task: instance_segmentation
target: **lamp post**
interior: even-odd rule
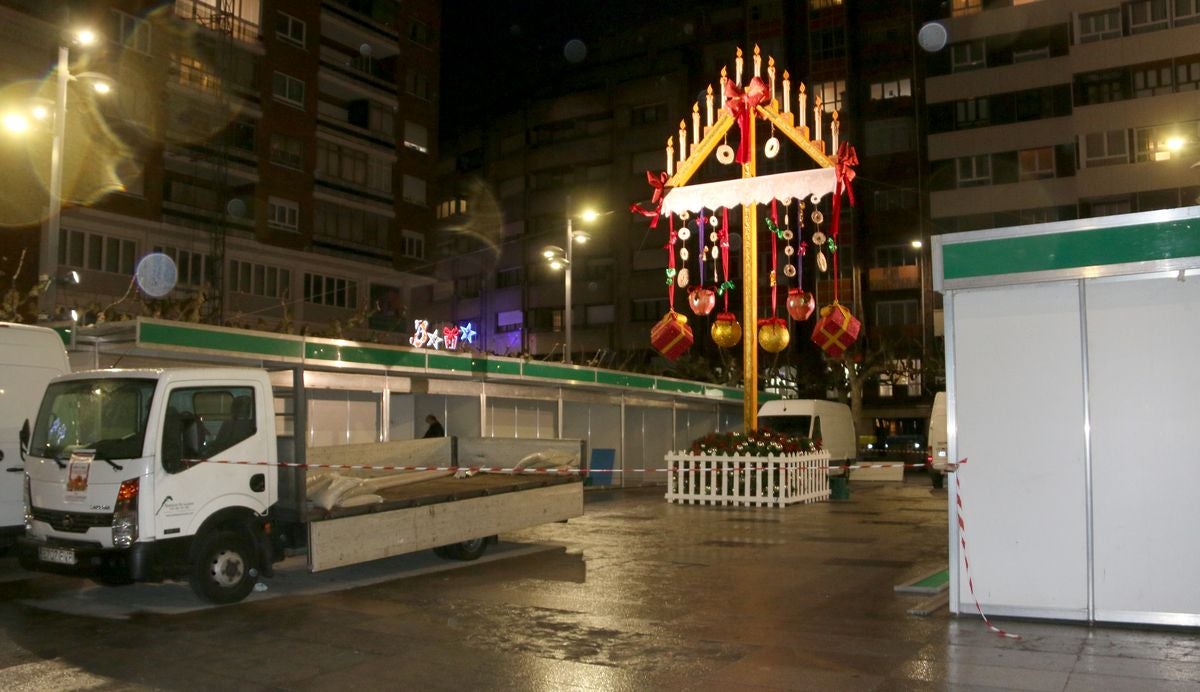
[[[69,46],[64,44],[58,47],[57,77],[50,172],[49,208],[43,234],[39,265],[39,280],[46,283],[40,298],[39,310],[52,319],[56,302],[56,278],[58,263],[61,218],[63,151],[66,128],[67,94],[69,82],[72,78],[69,67]],[[96,36],[91,30],[82,30],[75,33],[73,39],[82,47],[96,42]]]
[[[923,245],[923,239],[916,239],[911,241],[911,245],[917,252],[918,267],[920,280],[920,298],[921,338],[921,365],[922,373],[926,371],[927,344],[926,302],[926,291],[925,268]],[[922,387],[926,386],[923,378],[922,378]]]
[[[564,317],[565,325],[564,363],[571,363],[572,353],[572,302],[573,244],[578,243],[586,243],[591,237],[587,231],[574,229],[574,217],[568,212],[566,227],[565,249],[554,245],[543,247],[543,255],[548,261],[550,267],[555,270],[564,269]],[[587,222],[594,221],[600,214],[590,209],[580,213],[580,220]]]

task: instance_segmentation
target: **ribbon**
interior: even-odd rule
[[[718,291],[718,295],[724,295],[724,300],[725,312],[728,312],[729,306],[729,297],[726,286],[728,284],[728,290],[732,290],[733,284],[730,279],[729,268],[729,221],[728,206],[722,209],[722,221],[719,233],[719,239],[721,250],[721,257],[722,271],[725,281]]]
[[[770,98],[769,90],[765,82],[759,77],[755,76],[745,89],[735,84],[733,79],[726,81],[725,92],[726,102],[724,107],[737,121],[741,137],[735,160],[740,164],[744,164],[750,161],[750,141],[749,130],[751,123],[751,115],[760,103],[768,102]]]
[[[665,193],[665,186],[669,178],[666,172],[662,172],[656,175],[650,171],[646,171],[647,180],[652,189],[652,194],[650,206],[643,206],[637,203],[630,204],[631,213],[639,214],[651,219],[649,226],[652,230],[657,227],[661,213],[662,199]]]
[[[770,282],[772,319],[777,315],[777,300],[778,294],[776,270],[778,266],[777,257],[777,252],[778,242],[782,237],[782,233],[779,229],[778,224],[778,219],[777,200],[771,199],[771,217],[767,219],[767,225],[776,235],[771,238],[771,257]]]
[[[669,309],[673,311],[675,286],[675,277],[677,273],[675,257],[675,247],[677,236],[673,214],[669,220],[669,243],[666,247],[669,258],[669,265],[666,273],[667,277],[669,304]],[[654,222],[652,222],[650,227],[654,227]]]
[[[855,206],[855,200],[851,183],[857,175],[853,168],[859,163],[854,147],[847,142],[843,142],[840,146],[835,168],[836,174],[836,180],[834,196],[832,202],[832,217],[830,241],[832,250],[834,289],[834,302],[838,300],[839,285],[838,264],[838,257],[836,251],[836,242],[839,232],[842,190],[845,190],[851,206]]]

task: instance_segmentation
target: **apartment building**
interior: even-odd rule
[[[166,297],[184,301],[203,292],[197,313],[211,321],[271,328],[284,322],[319,333],[376,305],[382,310],[358,334],[400,326],[412,288],[429,282],[426,249],[433,217],[429,196],[436,172],[440,5],[437,1],[347,0],[295,3],[266,0],[178,0],[167,4],[132,0],[48,4],[5,0],[0,9],[10,39],[4,45],[7,80],[54,79],[53,58],[60,45],[68,45],[72,76],[63,149],[63,206],[56,276],[77,270],[82,283],[57,288],[55,309],[135,311],[131,280],[142,257],[160,252],[174,259],[178,282]],[[42,213],[8,237],[5,257],[16,257],[14,241],[40,252],[46,233]],[[70,31],[86,25],[99,33],[103,40],[91,49],[69,44]],[[112,92],[100,98],[81,87],[94,74],[110,81]],[[3,154],[16,157],[22,149],[8,142]],[[33,140],[25,156],[41,158]]]
[[[927,88],[929,108],[930,215],[939,233],[1186,206],[1200,203],[1200,3],[1196,0],[1059,0],[995,6],[978,2],[954,2],[953,15],[944,20],[950,43],[930,61]]]

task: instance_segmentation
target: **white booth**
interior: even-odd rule
[[[1187,626],[1200,625],[1200,422],[1200,207],[1177,209],[946,235],[933,238],[934,288],[944,294],[949,443],[950,458],[969,460],[958,469],[970,573],[977,598],[987,615]],[[956,517],[957,483],[949,482],[951,612],[975,612]]]

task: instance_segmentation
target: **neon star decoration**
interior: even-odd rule
[[[414,320],[413,335],[407,340],[413,347],[440,350],[459,350],[461,344],[474,344],[477,332],[471,323],[456,325],[443,326],[440,330],[436,328],[430,328],[429,320]]]

